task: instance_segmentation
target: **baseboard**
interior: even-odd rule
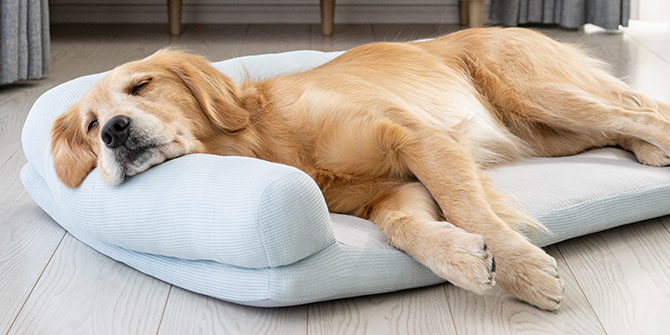
[[[318,1],[314,0],[310,3],[296,3],[283,5],[258,3],[242,4],[223,3],[219,4],[213,2],[195,3],[184,1],[182,19],[184,23],[252,23],[256,24],[267,23],[295,23],[316,24],[320,22],[320,13]],[[409,4],[396,1],[378,4],[350,3],[336,4],[335,23],[385,23],[408,24],[458,24],[458,2],[454,0],[441,4],[429,3]],[[167,2],[155,3],[128,2],[114,3],[99,1],[61,1],[50,1],[50,20],[54,23],[167,23]]]

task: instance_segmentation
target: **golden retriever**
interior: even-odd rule
[[[248,80],[239,86],[200,57],[172,50],[162,50],[145,59],[121,65],[96,82],[86,94],[53,122],[51,147],[55,171],[65,185],[76,188],[96,164],[104,181],[112,186],[165,160],[191,153],[247,156],[295,166],[311,176],[321,189],[330,210],[373,220],[393,245],[457,286],[482,294],[496,284],[523,300],[545,310],[556,310],[562,301],[563,285],[555,260],[516,231],[519,226],[542,227],[534,219],[517,209],[492,184],[485,174],[486,167],[527,157],[572,155],[594,147],[619,146],[633,152],[641,163],[662,167],[670,163],[670,107],[640,94],[606,72],[604,65],[571,45],[559,43],[534,31],[522,29],[482,28],[461,31],[429,41],[400,43],[376,43],[360,46],[315,69],[260,81]]]

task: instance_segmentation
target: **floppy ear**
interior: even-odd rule
[[[51,134],[51,151],[53,158],[53,162],[56,174],[61,181],[67,186],[71,188],[77,187],[84,179],[91,170],[95,167],[97,158],[83,132],[79,115],[77,104],[75,103],[67,109],[64,113],[57,117],[53,124]]]
[[[189,88],[207,117],[220,131],[232,133],[245,129],[249,122],[249,113],[242,107],[240,91],[230,78],[224,75],[213,67],[202,57],[177,51],[163,51],[175,62],[173,72],[177,73]]]

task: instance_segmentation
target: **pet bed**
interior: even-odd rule
[[[54,118],[80,97],[103,73],[75,79],[49,90],[36,101],[27,118],[22,135],[23,146],[28,162],[21,171],[21,178],[29,194],[52,218],[78,239],[102,253],[145,273],[188,290],[240,304],[258,306],[283,306],[425,286],[442,282],[435,274],[403,253],[389,246],[381,233],[371,222],[350,216],[329,213],[317,186],[307,175],[292,167],[248,158],[193,154],[171,160],[130,178],[120,186],[111,187],[103,183],[97,171],[90,173],[81,186],[73,190],[66,187],[56,178],[49,149],[50,126]],[[491,170],[489,174],[494,182],[518,199],[519,206],[542,221],[553,233],[534,237],[535,243],[543,246],[578,236],[670,213],[670,169],[639,165],[632,154],[615,148],[605,148],[565,158],[537,158]],[[242,57],[212,64],[239,83],[246,73],[256,79],[307,70],[329,61],[340,54],[309,51]]]

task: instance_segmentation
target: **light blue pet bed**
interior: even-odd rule
[[[189,155],[169,161],[129,179],[120,186],[110,187],[103,183],[97,171],[93,171],[78,189],[68,189],[56,178],[49,149],[49,133],[52,120],[80,97],[103,73],[72,80],[44,93],[35,103],[25,123],[22,139],[27,162],[20,175],[29,193],[46,212],[75,237],[104,254],[152,276],[192,291],[241,304],[259,306],[282,306],[431,285],[444,281],[423,266],[389,246],[381,233],[371,222],[350,216],[330,214],[316,184],[305,174],[295,168],[248,158],[205,155]],[[574,237],[649,218],[670,214],[670,169],[640,166],[631,154],[617,149],[609,148],[564,158],[535,159],[489,171],[493,181],[516,197],[523,208],[544,223],[554,234],[537,236],[535,243],[543,246]],[[310,69],[330,60],[340,54],[309,51],[245,57],[214,63],[215,67],[240,83],[246,72],[256,80]]]

